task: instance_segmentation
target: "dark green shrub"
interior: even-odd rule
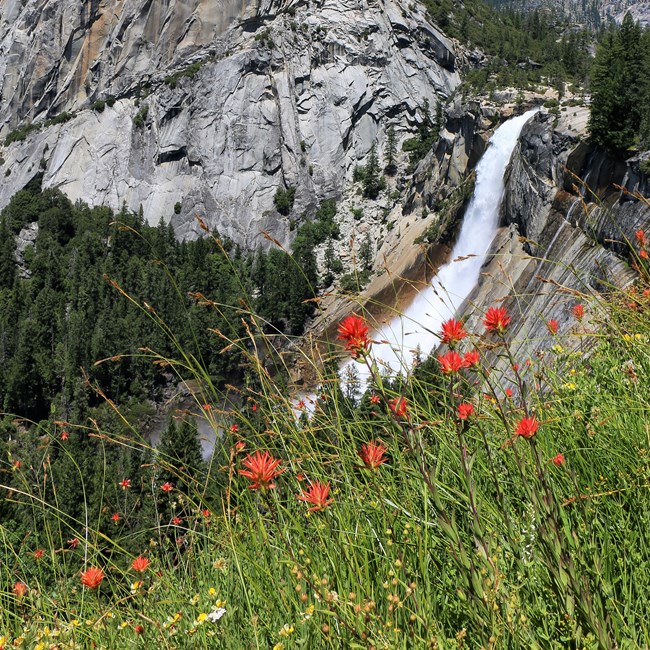
[[[138,128],[142,128],[144,126],[146,119],[148,115],[148,104],[143,104],[138,112],[135,116],[133,121],[135,126]]]
[[[25,125],[12,131],[6,136],[5,141],[5,146],[9,146],[11,143],[16,142],[24,141],[28,134],[41,128],[41,124],[35,124],[29,123]]]
[[[293,208],[295,197],[296,187],[290,186],[287,188],[278,188],[274,197],[274,205],[279,213],[285,216],[289,215]]]
[[[183,69],[165,77],[164,82],[167,85],[173,90],[176,86],[178,81],[185,77],[192,79],[196,75],[204,64],[206,61],[198,61]]]

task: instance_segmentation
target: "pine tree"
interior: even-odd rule
[[[3,218],[0,224],[0,289],[4,288],[9,289],[13,286],[14,280],[16,276],[16,263],[15,259],[16,241],[14,236],[7,224],[7,220]]]
[[[393,124],[388,128],[387,133],[386,148],[384,154],[385,164],[385,173],[391,176],[395,174],[397,170],[395,159],[397,149],[395,132]]]
[[[366,233],[359,250],[359,259],[361,263],[362,271],[369,271],[372,269],[373,261],[373,247],[372,242],[370,238],[370,234]]]
[[[348,364],[343,371],[342,382],[344,386],[343,394],[350,407],[355,407],[357,404],[361,395],[361,382],[358,369],[355,364]]]
[[[289,275],[288,282],[289,293],[288,298],[288,314],[291,325],[291,333],[300,334],[308,317],[313,313],[314,303],[308,301],[315,297],[315,288],[318,283],[318,273],[314,248],[314,239],[312,229],[306,229],[294,242],[292,260],[287,261]]]
[[[592,78],[591,83],[592,99],[589,123],[589,129],[593,142],[606,149],[618,149],[621,144],[619,136],[623,129],[623,117],[620,113],[618,97],[621,91],[622,79],[622,54],[619,41],[613,29],[609,29],[605,34],[598,47],[592,68]]]
[[[642,149],[650,149],[650,76],[645,73],[640,81],[641,85],[641,108],[640,145]],[[646,71],[650,69],[650,29],[646,28],[642,34],[641,40],[642,62],[642,69]]]
[[[641,41],[641,30],[628,11],[619,30],[610,29],[605,34],[597,50],[592,73],[592,99],[589,129],[593,142],[603,148],[620,154],[625,152],[634,145],[642,122],[644,89],[643,56]]]
[[[332,266],[336,257],[334,251],[333,242],[331,238],[329,238],[325,251],[324,255],[325,269],[326,272],[323,278],[323,286],[326,287],[330,286],[334,280],[334,275],[333,271]]]
[[[363,194],[365,198],[376,199],[380,192],[385,186],[385,181],[383,177],[380,173],[380,169],[379,162],[376,151],[376,146],[374,143],[370,150],[367,162],[364,169],[363,182]]]
[[[179,479],[183,482],[197,478],[202,472],[204,465],[201,446],[198,436],[198,430],[196,424],[185,418],[178,423],[172,418],[163,433],[157,450],[157,454],[163,468],[161,479],[177,484]],[[183,489],[179,483],[179,489]]]
[[[644,71],[641,44],[641,30],[639,25],[628,11],[625,16],[620,29],[619,36],[624,59],[622,74],[622,87],[621,110],[626,114],[626,139],[629,143],[628,147],[633,145],[641,124],[643,103],[643,86],[646,82],[648,70]]]

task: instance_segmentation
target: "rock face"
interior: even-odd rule
[[[250,248],[263,241],[258,232],[265,230],[286,244],[291,222],[324,198],[340,196],[355,164],[363,160],[374,142],[381,152],[392,124],[399,143],[417,129],[425,100],[433,107],[459,84],[454,47],[413,4],[399,0],[323,0],[317,3],[291,0],[206,1],[94,0],[82,3],[65,0],[0,0],[0,115],[5,116],[2,136],[29,122],[43,127],[4,147],[0,208],[37,173],[42,172],[44,187],[58,187],[74,200],[142,210],[147,221],[172,220],[179,237],[194,237],[197,213],[223,234]],[[276,188],[297,188],[293,213],[283,218],[273,208]],[[68,121],[51,119],[67,111]]]
[[[638,160],[621,163],[579,141],[575,134],[554,127],[551,115],[538,113],[524,128],[509,170],[502,210],[503,225],[492,247],[490,260],[485,266],[481,283],[468,300],[465,310],[469,315],[468,325],[474,332],[482,329],[481,316],[489,306],[505,304],[512,317],[509,335],[513,339],[514,357],[529,358],[533,351],[545,352],[556,343],[547,326],[548,319],[558,320],[560,336],[589,326],[589,321],[597,317],[587,305],[585,322],[580,326],[572,314],[572,307],[580,302],[588,305],[591,294],[629,285],[637,276],[632,267],[639,249],[635,236],[636,229],[650,229],[650,206],[615,188],[614,183],[632,192],[648,193],[648,179],[640,172]],[[572,339],[563,336],[563,346]]]
[[[446,112],[445,124],[436,143],[431,151],[422,161],[416,170],[411,187],[406,199],[405,212],[409,212],[417,208],[435,211],[436,205],[448,197],[466,177],[467,173],[473,169],[484,152],[489,138],[493,130],[503,118],[498,108],[488,104],[482,105],[477,102],[464,103],[457,97]]]

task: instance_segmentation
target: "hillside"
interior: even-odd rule
[[[575,23],[588,25],[591,29],[596,29],[611,22],[622,23],[625,13],[630,12],[632,16],[644,26],[650,25],[650,6],[648,2],[633,0],[617,0],[613,2],[609,0],[592,0],[588,2],[571,0],[540,0],[532,2],[517,0],[491,0],[491,4],[498,8],[505,8],[528,12],[538,10],[547,11],[567,17]]]

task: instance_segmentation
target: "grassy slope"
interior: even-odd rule
[[[295,420],[289,398],[265,373],[251,346],[246,346],[251,368],[259,369],[257,400],[228,417],[238,425],[228,436],[224,456],[215,459],[203,483],[186,482],[185,496],[176,489],[184,483],[182,471],[173,467],[175,489],[168,494],[152,483],[148,505],[163,512],[168,505],[186,510],[182,523],[161,520],[140,552],[152,561],[142,575],[129,568],[133,557],[90,524],[77,522],[79,546],[71,548],[54,503],[27,495],[33,507],[48,513],[42,557],[36,557],[31,539],[16,539],[2,526],[0,646],[36,648],[97,647],[111,649],[134,647],[187,648],[286,648],[563,647],[577,640],[577,647],[644,647],[649,641],[647,592],[649,585],[650,463],[647,421],[650,371],[648,307],[643,276],[637,293],[619,294],[585,303],[586,318],[536,346],[546,347],[545,359],[512,359],[512,375],[497,379],[484,367],[443,375],[436,360],[423,364],[407,384],[376,379],[377,404],[365,400],[354,410],[335,381],[327,378],[313,418]],[[250,490],[238,472],[248,451],[267,449],[283,462],[273,490]],[[330,482],[332,503],[313,513],[295,497],[308,487],[308,480]],[[507,328],[504,334],[470,335],[457,344],[460,351],[490,348],[509,356]],[[371,439],[386,444],[388,461],[373,470],[365,469],[357,451]],[[219,505],[206,512],[191,504],[215,481],[225,486]],[[107,574],[97,590],[81,586],[80,571],[96,564]],[[530,440],[514,434],[523,417],[534,416],[541,425]],[[473,403],[474,415],[467,421],[458,420],[457,407],[461,401]],[[589,359],[570,351],[595,338],[598,344]],[[396,396],[408,400],[405,416],[395,415],[388,406]],[[123,444],[106,431],[105,445]],[[486,384],[477,394],[474,381],[482,377]],[[34,468],[16,467],[18,475]],[[211,611],[224,614],[212,622]],[[561,452],[565,462],[552,462]]]

